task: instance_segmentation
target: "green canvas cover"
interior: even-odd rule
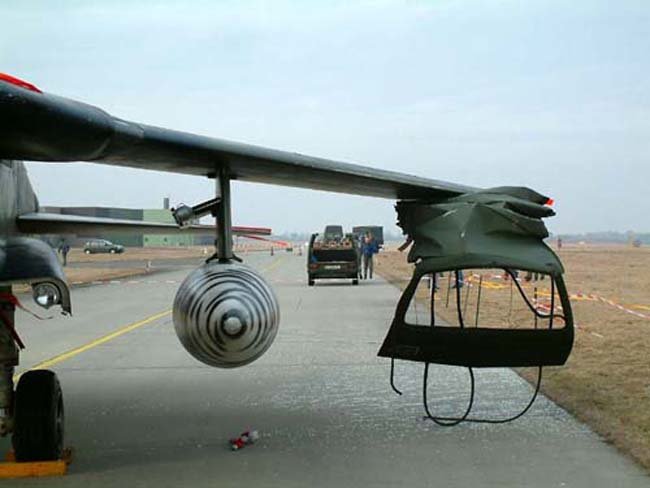
[[[416,263],[416,275],[444,270],[467,268],[503,268],[535,271],[557,276],[563,274],[563,267],[557,256],[543,241],[549,234],[541,218],[553,216],[555,212],[546,205],[548,198],[532,190],[522,187],[500,187],[475,192],[433,203],[401,201],[397,203],[398,224],[414,243],[408,255],[408,261]]]

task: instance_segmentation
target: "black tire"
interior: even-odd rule
[[[315,282],[313,279],[309,279],[308,282],[308,286],[314,286]]]
[[[352,281],[352,285],[356,285],[355,286],[359,284],[359,280],[357,279],[353,279]]]
[[[84,250],[84,253],[88,255],[92,253],[91,252],[89,249],[85,249],[87,250]]]
[[[63,451],[64,431],[64,412],[62,391],[56,374],[48,370],[29,371],[22,375],[16,388],[14,409],[15,415],[15,423],[12,441],[17,461],[44,461],[61,459]]]
[[[111,254],[115,254],[116,252],[116,250],[115,249],[111,249],[110,252]]]

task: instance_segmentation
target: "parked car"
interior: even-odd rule
[[[97,253],[112,253],[110,254],[120,253],[124,252],[124,246],[117,244],[115,244],[107,240],[101,239],[93,239],[86,242],[83,249],[84,253],[88,254]]]

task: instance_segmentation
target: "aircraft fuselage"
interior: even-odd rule
[[[2,246],[4,241],[10,237],[19,234],[18,230],[16,226],[16,217],[21,214],[38,211],[39,204],[28,176],[24,163],[19,161],[5,160],[0,159],[0,246]]]

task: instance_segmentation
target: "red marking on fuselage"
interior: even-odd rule
[[[38,93],[42,93],[42,91],[32,84],[25,81],[4,73],[0,73],[0,80],[31,91]]]

